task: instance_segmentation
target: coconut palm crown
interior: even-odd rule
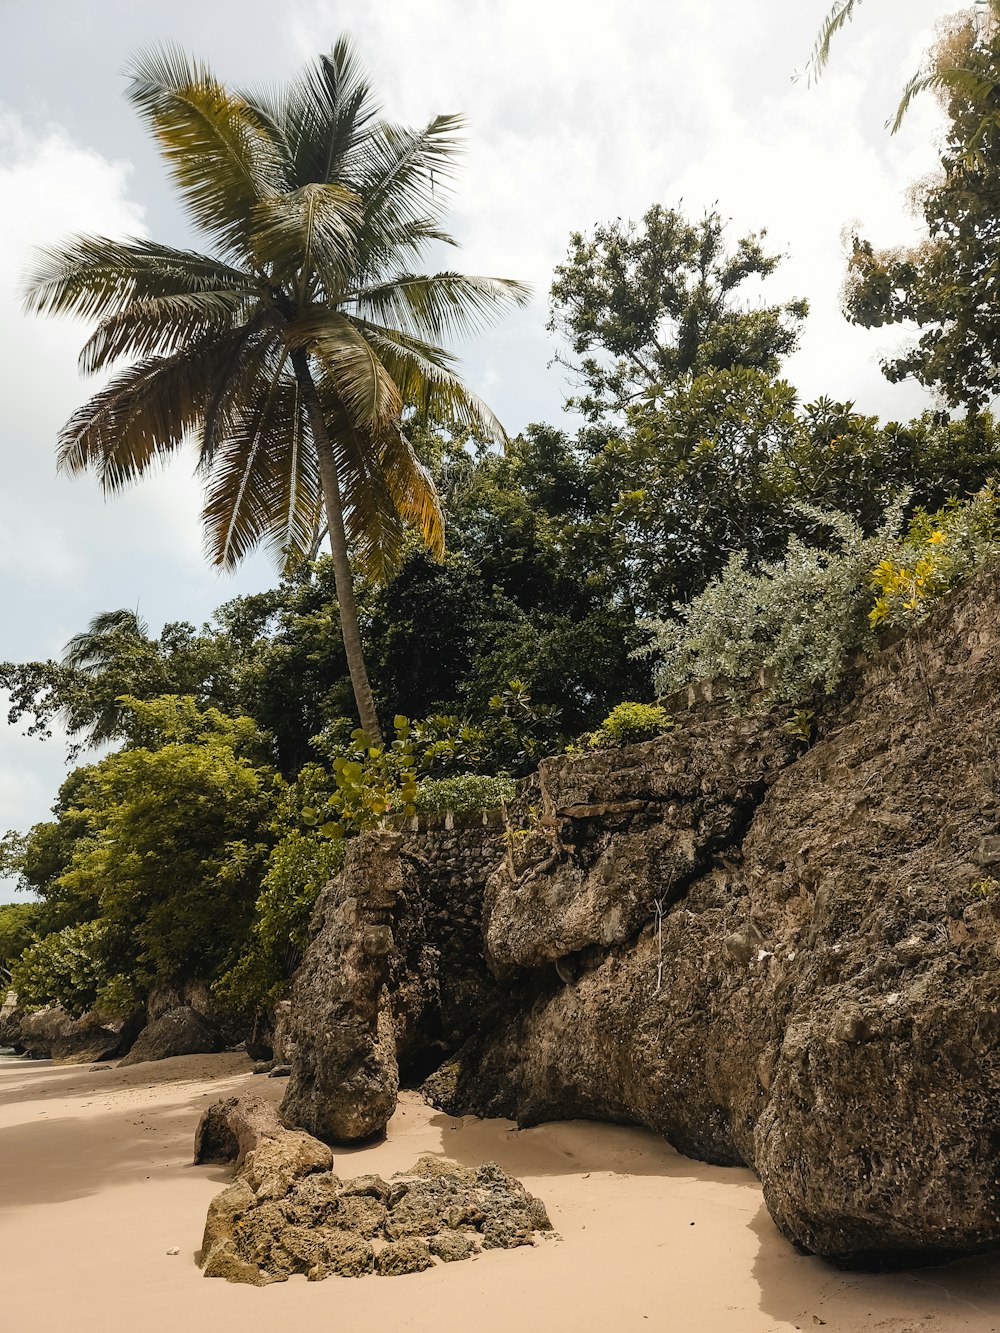
[[[414,271],[430,245],[454,243],[441,226],[442,207],[456,160],[461,117],[440,115],[422,129],[407,129],[384,120],[349,41],[343,40],[280,94],[231,92],[203,65],[170,46],[144,54],[133,65],[128,95],[159,145],[189,216],[208,239],[210,250],[200,254],[146,240],[80,236],[39,254],[26,283],[26,310],[98,320],[79,357],[82,371],[115,373],[60,431],[57,454],[60,469],[95,472],[107,494],[136,481],[191,439],[205,486],[204,527],[207,554],[214,563],[231,567],[262,541],[288,566],[311,554],[321,522],[329,531],[344,640],[362,726],[376,739],[379,731],[361,649],[351,567],[380,580],[397,568],[406,524],[414,525],[437,554],[443,550],[443,520],[433,484],[407,441],[402,424],[410,411],[471,431],[481,440],[504,441],[504,430],[489,409],[463,386],[442,340],[475,330],[529,295],[526,286],[511,280]]]

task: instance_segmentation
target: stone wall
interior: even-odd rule
[[[400,825],[400,851],[405,867],[402,909],[397,913],[395,930],[399,951],[395,979],[399,1005],[398,1019],[400,1059],[404,1078],[410,1081],[430,1071],[445,1055],[456,1048],[476,1026],[493,993],[494,981],[485,960],[482,933],[483,904],[487,880],[505,854],[505,827],[501,810],[418,817]]]

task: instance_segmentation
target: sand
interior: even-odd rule
[[[0,1331],[12,1333],[272,1333],[327,1333],[590,1333],[675,1330],[679,1333],[774,1333],[825,1326],[832,1332],[952,1333],[1000,1331],[1000,1258],[978,1259],[917,1273],[887,1276],[844,1274],[797,1253],[774,1230],[751,1172],[692,1163],[645,1130],[569,1121],[518,1132],[508,1121],[449,1118],[406,1093],[381,1145],[336,1154],[338,1175],[403,1170],[423,1152],[441,1153],[469,1165],[494,1159],[544,1199],[561,1238],[397,1278],[332,1279],[311,1285],[302,1278],[256,1290],[202,1277],[194,1262],[208,1202],[230,1174],[224,1168],[191,1166],[192,1135],[201,1111],[210,1101],[252,1085],[278,1099],[284,1082],[251,1075],[245,1056],[230,1054],[179,1058],[122,1070],[0,1060]]]

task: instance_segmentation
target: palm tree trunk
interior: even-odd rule
[[[340,486],[325,420],[305,351],[297,350],[292,355],[292,362],[309,416],[317,457],[326,510],[343,641],[361,725],[373,744],[381,745],[382,739],[364,659],[344,523]]]

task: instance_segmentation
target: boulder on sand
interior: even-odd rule
[[[60,1005],[53,1005],[22,1016],[10,1043],[18,1052],[37,1059],[51,1059],[59,1063],[87,1063],[114,1058],[128,1050],[141,1026],[141,1015],[134,1015],[124,1019],[107,1019],[88,1012],[76,1019]]]
[[[206,1018],[188,1007],[179,1007],[165,1013],[143,1029],[125,1059],[121,1062],[122,1066],[165,1059],[175,1056],[215,1052],[223,1049],[225,1043],[219,1029]]]

